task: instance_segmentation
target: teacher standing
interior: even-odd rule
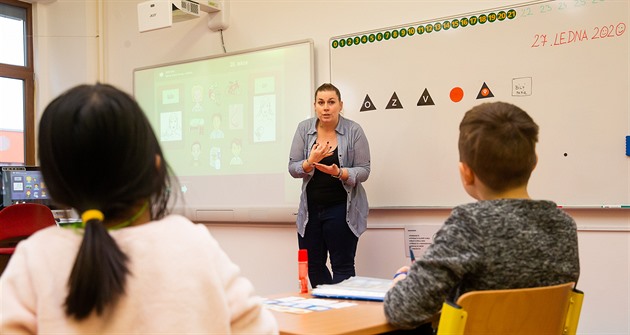
[[[337,283],[355,275],[355,266],[354,262],[359,236],[367,229],[368,202],[366,193],[361,183],[368,179],[370,172],[370,156],[368,140],[359,124],[340,115],[343,107],[340,91],[333,84],[325,83],[316,90],[314,107],[316,116],[299,123],[291,145],[288,169],[291,176],[303,179],[297,221],[299,249],[308,249],[309,277],[312,287],[324,284]],[[332,276],[326,265],[329,253],[332,270]]]

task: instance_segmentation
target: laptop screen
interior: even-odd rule
[[[2,197],[1,208],[18,203],[39,203],[52,207],[52,201],[49,196],[48,191],[40,170],[38,166],[3,166],[1,169],[0,188]]]

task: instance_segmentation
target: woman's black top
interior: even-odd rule
[[[308,203],[323,206],[338,205],[336,204],[346,203],[347,199],[347,194],[340,179],[335,178],[328,174],[315,169],[313,177],[309,182],[306,187]],[[339,167],[338,148],[335,148],[332,156],[326,157],[320,161],[321,164],[330,165],[335,164]]]

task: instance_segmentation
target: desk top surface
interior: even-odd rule
[[[391,331],[397,329],[388,323],[384,314],[383,306],[382,302],[350,300],[343,300],[349,302],[356,303],[356,306],[349,307],[325,311],[313,312],[305,314],[296,314],[276,311],[272,310],[273,314],[276,318],[279,326],[280,334],[288,335],[309,334],[368,334],[381,333]],[[288,293],[283,295],[275,295],[268,298],[275,298],[291,296],[298,296],[306,298],[314,298],[309,294]]]

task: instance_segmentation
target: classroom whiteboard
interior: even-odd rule
[[[365,184],[371,208],[408,207],[449,207],[474,200],[463,191],[458,172],[458,127],[464,112],[481,102],[504,101],[514,103],[529,113],[540,126],[538,149],[539,162],[530,180],[529,192],[532,198],[553,200],[563,206],[596,206],[629,203],[629,165],[625,150],[625,137],[628,133],[629,88],[628,83],[628,1],[578,0],[574,1],[537,1],[471,13],[455,13],[451,16],[331,38],[329,44],[331,81],[341,89],[345,116],[361,124],[369,140],[372,159],[370,178]]]

